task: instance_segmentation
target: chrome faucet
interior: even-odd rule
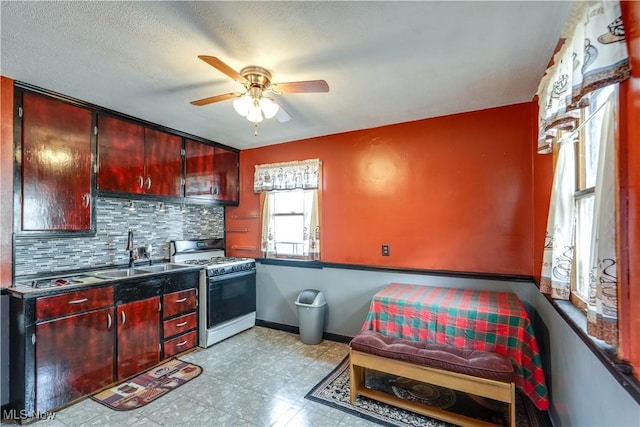
[[[129,262],[128,267],[130,268],[134,266],[134,262],[137,258],[137,252],[134,247],[133,244],[133,232],[130,228],[128,232],[128,237],[126,249],[127,250],[129,251]]]

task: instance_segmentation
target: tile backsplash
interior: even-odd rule
[[[165,204],[164,212],[159,211],[160,202],[134,201],[135,211],[128,210],[129,200],[124,199],[97,197],[96,202],[96,235],[92,237],[30,238],[15,237],[15,276],[127,264],[129,255],[126,249],[128,229],[133,231],[134,247],[152,245],[152,259],[169,259],[169,240],[224,237],[224,206],[218,206]]]

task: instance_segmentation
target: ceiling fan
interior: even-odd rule
[[[199,58],[244,86],[245,92],[233,92],[191,101],[191,105],[202,106],[217,102],[234,99],[233,105],[236,112],[256,125],[264,119],[269,119],[275,116],[279,122],[286,122],[292,118],[273,98],[264,95],[270,91],[276,94],[329,92],[329,86],[325,80],[316,80],[279,83],[271,83],[271,73],[263,67],[255,66],[246,66],[238,72],[216,57],[204,55],[200,55]]]

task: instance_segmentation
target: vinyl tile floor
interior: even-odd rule
[[[324,427],[337,426],[375,426],[371,422],[304,398],[311,389],[337,366],[348,353],[348,344],[324,340],[318,345],[304,345],[297,334],[256,326],[206,349],[202,349],[180,356],[181,360],[197,364],[204,369],[201,375],[173,391],[138,409],[127,411],[114,411],[88,398],[56,412],[52,420],[41,420],[34,423],[35,427],[118,426],[228,426],[232,427],[251,426],[295,427],[312,426]]]

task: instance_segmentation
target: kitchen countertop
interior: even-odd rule
[[[148,272],[122,277],[110,277],[100,274],[100,272],[111,271],[127,271],[127,267],[108,266],[94,269],[70,272],[49,273],[41,275],[28,275],[16,277],[14,281],[14,286],[6,289],[8,293],[15,297],[26,298],[58,294],[64,292],[82,290],[93,286],[105,284],[110,284],[123,281],[143,279],[165,274],[175,274],[202,270],[203,266],[180,264],[180,268],[175,268],[164,271]],[[32,286],[33,281],[46,281],[48,280],[54,283],[58,280],[65,284],[49,286],[40,288]],[[159,263],[151,265],[138,265],[131,268],[137,270],[157,266],[169,265],[176,265],[172,263]]]

